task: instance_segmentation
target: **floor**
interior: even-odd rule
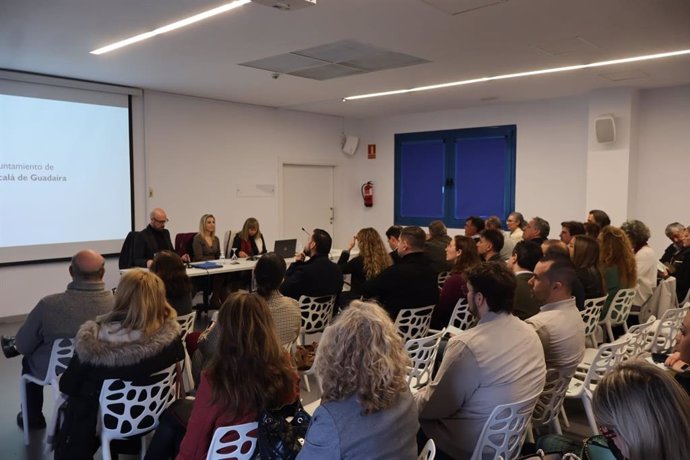
[[[6,359],[0,355],[0,387],[8,390],[0,394],[0,425],[0,460],[35,460],[52,459],[52,454],[43,454],[43,442],[44,430],[30,432],[30,446],[24,446],[21,429],[17,427],[15,419],[19,409],[19,389],[18,385],[21,366],[20,358]],[[590,435],[582,405],[579,401],[566,401],[566,409],[571,425],[568,429],[563,427],[565,434],[580,439]],[[318,396],[312,377],[311,392],[307,392],[302,386],[301,395],[305,405],[314,401]],[[0,323],[0,335],[14,335],[21,323]],[[52,413],[53,407],[49,389],[46,388],[44,408],[44,413],[48,418]],[[196,328],[203,328],[206,320],[205,318],[198,318]],[[138,457],[120,456],[120,460],[131,460]],[[101,460],[100,450],[94,458]]]

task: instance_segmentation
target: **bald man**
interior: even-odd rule
[[[18,354],[23,355],[22,372],[31,374],[41,379],[45,377],[54,340],[61,338],[73,338],[81,324],[111,310],[114,305],[114,298],[111,290],[106,290],[103,278],[105,270],[103,256],[92,250],[82,250],[73,256],[68,270],[72,278],[65,292],[49,295],[41,299],[30,313],[14,339],[14,347],[11,338],[2,337],[3,351],[8,358]],[[45,428],[45,420],[42,413],[43,386],[27,383],[27,409],[29,416],[29,429]],[[17,417],[18,426],[23,427],[21,411]]]
[[[150,267],[155,254],[163,250],[174,250],[169,231],[164,227],[168,221],[167,213],[162,208],[154,208],[150,214],[150,223],[145,229],[138,233],[134,243],[134,266],[145,267]],[[184,262],[189,262],[189,257],[186,253],[182,258]]]

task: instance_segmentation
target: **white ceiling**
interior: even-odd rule
[[[584,94],[598,87],[629,86],[642,88],[690,84],[690,56],[520,79],[491,82],[434,91],[342,103],[344,96],[525,71],[690,48],[690,0],[513,0],[453,16],[420,0],[318,0],[318,5],[287,13],[253,3],[203,22],[102,56],[90,55],[89,51],[114,41],[149,30],[223,3],[217,0],[0,0],[0,68],[26,71],[273,107],[359,118],[505,102]],[[430,63],[323,81],[317,81],[286,75],[274,80],[269,72],[237,65],[244,62],[347,39],[426,59]],[[619,81],[604,79],[602,73],[629,72],[641,78]]]

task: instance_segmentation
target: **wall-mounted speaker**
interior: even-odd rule
[[[605,115],[598,117],[594,120],[597,142],[602,143],[611,143],[615,142],[616,138],[616,133],[615,120],[613,115]]]
[[[351,136],[347,135],[344,139],[342,148],[343,152],[349,155],[354,155],[358,147],[359,141],[359,137]]]

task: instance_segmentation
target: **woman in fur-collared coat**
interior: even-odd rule
[[[164,284],[156,275],[139,269],[126,272],[122,277],[117,289],[113,311],[93,321],[84,322],[76,336],[75,353],[60,381],[60,389],[68,398],[63,423],[57,434],[55,442],[55,458],[75,459],[92,458],[99,445],[96,431],[100,391],[104,380],[115,378],[138,381],[145,385],[148,376],[165,369],[184,358],[184,350],[175,312],[166,301]]]

